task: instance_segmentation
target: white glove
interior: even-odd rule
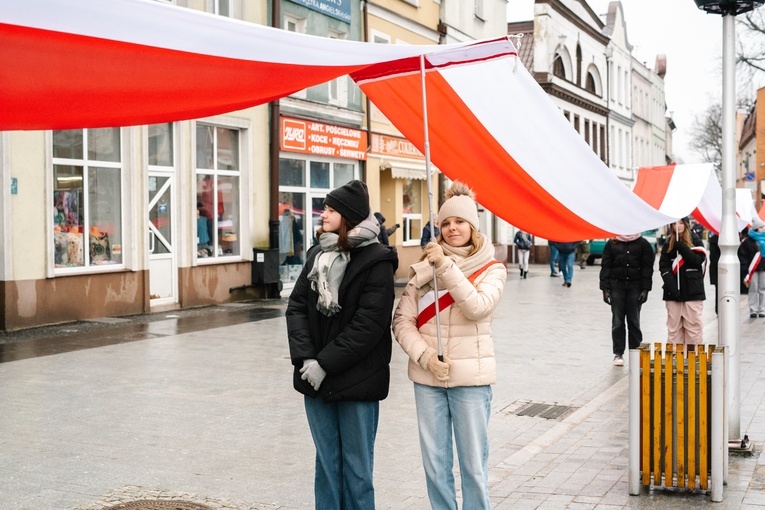
[[[307,380],[317,392],[326,375],[326,373],[315,359],[307,359],[303,361],[303,366],[300,370],[302,380]]]
[[[446,257],[440,244],[436,242],[431,241],[426,245],[425,252],[427,256],[428,261],[438,269],[440,269],[444,264],[446,260]]]

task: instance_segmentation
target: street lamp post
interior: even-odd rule
[[[735,16],[750,11],[763,4],[763,0],[694,0],[698,8],[710,13],[722,15],[723,23],[722,146],[722,221],[719,240],[719,245],[721,254],[718,265],[718,276],[719,346],[725,346],[727,351],[725,405],[728,417],[728,441],[733,448],[746,448],[748,441],[741,438],[740,423],[740,355],[738,343],[739,335],[739,262],[737,256],[739,241],[736,220],[735,195],[735,40]]]

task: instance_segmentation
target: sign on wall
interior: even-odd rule
[[[290,0],[294,3],[302,5],[308,8],[348,23],[351,22],[351,0]]]
[[[421,160],[425,159],[424,155],[407,139],[393,136],[371,133],[370,150],[371,153],[385,156],[391,156]]]
[[[366,160],[367,138],[367,132],[347,127],[332,125],[309,120],[281,117],[281,151],[296,152],[329,157],[359,160]]]

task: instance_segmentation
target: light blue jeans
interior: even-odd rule
[[[488,422],[490,417],[492,392],[491,386],[440,388],[415,383],[414,388],[421,449],[430,503],[433,510],[457,510],[457,506],[453,467],[453,431],[460,468],[463,510],[489,510],[491,506],[488,490]]]
[[[375,508],[373,481],[373,462],[374,446],[379,416],[379,402],[350,402],[324,403],[322,399],[305,397],[306,414],[316,450],[315,482],[314,489],[316,510],[370,510]]]

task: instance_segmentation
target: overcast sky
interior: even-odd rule
[[[722,18],[718,15],[707,14],[697,8],[694,0],[621,0],[626,23],[628,41],[634,46],[633,55],[653,69],[657,54],[665,54],[667,58],[667,72],[665,78],[665,92],[668,109],[672,112],[677,128],[674,134],[674,150],[676,157],[686,163],[701,162],[700,156],[688,149],[689,133],[695,117],[701,115],[712,102],[721,103],[722,91]],[[508,21],[532,20],[534,0],[508,0]],[[606,14],[610,0],[587,0],[595,14]]]

